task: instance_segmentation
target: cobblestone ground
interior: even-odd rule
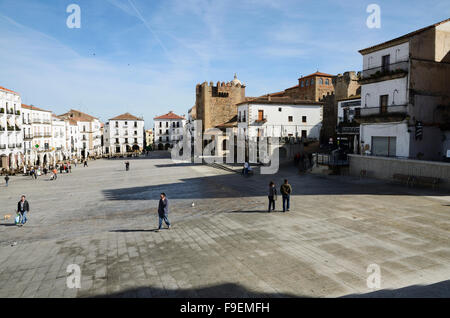
[[[447,193],[415,190],[367,179],[296,174],[294,169],[287,167],[274,176],[256,176],[249,178],[200,165],[174,165],[171,160],[159,154],[150,159],[131,160],[131,172],[126,172],[122,160],[100,160],[91,162],[88,168],[76,167],[71,175],[62,175],[54,182],[42,177],[36,181],[23,177],[13,177],[8,188],[0,186],[0,297],[241,297],[326,297],[349,296],[375,297],[382,296],[450,296],[450,198]],[[278,212],[267,214],[267,184],[273,179],[279,185],[286,176],[294,187],[291,212],[280,213],[281,201],[277,201]],[[160,192],[167,192],[171,205],[170,217],[175,226],[171,231],[154,232],[157,225],[156,206]],[[12,226],[13,220],[3,220],[3,215],[12,214],[21,194],[27,194],[32,210],[29,223],[23,229]],[[80,289],[69,289],[66,284],[69,264],[79,264],[82,273]],[[369,264],[377,264],[381,271],[381,291],[367,288],[368,269]]]

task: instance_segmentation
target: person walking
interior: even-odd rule
[[[277,190],[274,182],[270,182],[269,187],[269,191],[268,195],[269,203],[268,212],[271,213],[271,207],[274,212],[275,210],[275,202],[277,198]]]
[[[4,179],[5,179],[6,187],[8,187],[9,183],[9,179],[10,179],[8,175],[6,175]]]
[[[85,159],[84,162],[84,167],[88,167],[87,159]]]
[[[292,188],[287,179],[285,179],[284,182],[284,184],[280,187],[280,191],[282,195],[283,203],[283,212],[290,211],[290,196],[292,192]]]
[[[21,200],[18,202],[17,213],[20,214],[20,220],[18,226],[22,227],[27,221],[27,214],[29,213],[30,209],[28,201],[26,200],[26,196],[24,195],[22,195]]]
[[[158,207],[159,223],[158,231],[161,230],[162,224],[163,220],[164,221],[170,231],[171,226],[170,222],[168,218],[169,208],[169,203],[165,193],[161,193],[160,196],[159,205]]]
[[[72,166],[70,162],[68,164],[68,172],[71,173],[72,173]]]
[[[52,180],[56,180],[57,178],[57,172],[58,172],[56,168],[54,168],[53,171],[53,176]]]
[[[130,164],[127,160],[127,162],[125,162],[126,170],[127,171],[131,170],[130,169]]]

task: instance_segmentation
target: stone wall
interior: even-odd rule
[[[425,177],[434,177],[442,179],[439,188],[444,189],[450,189],[450,163],[426,161],[412,160],[381,157],[354,155],[349,155],[350,167],[350,176],[360,177],[361,170],[367,170],[367,177],[386,180],[393,180],[393,175],[398,174],[411,175]]]

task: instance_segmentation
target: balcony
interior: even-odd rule
[[[42,122],[44,124],[51,124],[51,120],[44,119]]]
[[[366,69],[361,72],[361,76],[360,83],[363,84],[368,84],[376,82],[399,78],[404,77],[408,73],[409,67],[409,60],[399,62],[378,67]]]
[[[45,136],[43,137],[50,138],[52,137],[52,134],[50,133],[44,133],[43,135]]]
[[[407,116],[408,110],[408,105],[390,105],[392,106],[380,107],[365,107],[361,108],[359,115],[355,115],[355,121],[359,123],[370,123],[393,122],[400,121],[404,120]]]
[[[7,129],[5,127],[1,127],[0,125],[0,132],[3,132]]]
[[[39,132],[37,133],[35,133],[34,136],[36,138],[40,138],[44,137],[44,134]]]
[[[24,140],[29,140],[33,139],[33,135],[31,134],[24,134]]]
[[[15,131],[15,128],[11,126],[8,126],[7,129],[10,133],[11,132]]]
[[[17,146],[16,147],[20,149],[22,148],[22,144],[20,143],[15,145]]]
[[[37,118],[33,118],[32,121],[33,124],[41,124],[42,122],[42,120]]]
[[[0,150],[5,150],[6,149],[6,145],[4,144],[0,144]]]
[[[8,148],[10,149],[14,149],[16,146],[16,144],[8,144]]]
[[[258,118],[254,123],[258,125],[265,124],[267,121],[267,116],[263,116],[262,118]]]

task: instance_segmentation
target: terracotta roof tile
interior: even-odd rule
[[[34,106],[33,105],[29,106],[31,105],[22,104],[22,108],[25,108],[26,109],[38,111],[49,112],[51,113],[51,111],[42,109]]]
[[[111,120],[126,120],[141,121],[142,119],[135,116],[127,112],[127,113],[120,115],[110,119]]]
[[[21,95],[20,94],[9,89],[5,88],[1,86],[0,85],[0,90],[3,90],[8,92],[13,93],[17,95]]]
[[[153,118],[156,120],[161,119],[186,119],[183,117],[179,116],[175,114],[171,111],[170,112],[164,115],[157,117]]]

